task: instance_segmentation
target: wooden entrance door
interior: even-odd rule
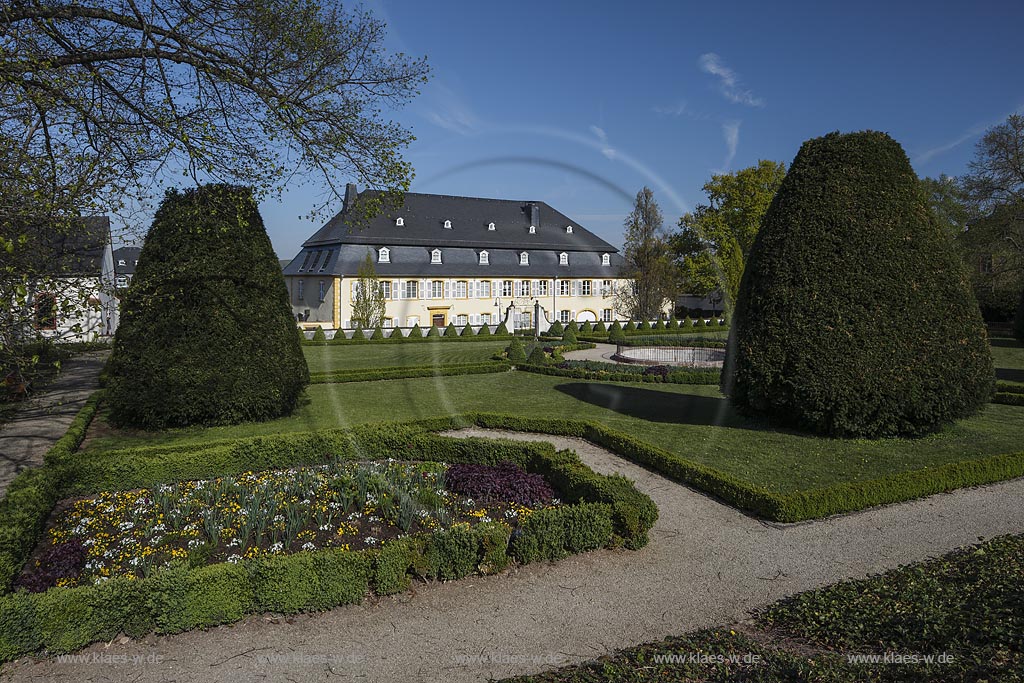
[[[442,312],[443,313],[433,313],[431,317],[433,327],[442,328],[447,327],[446,314]]]

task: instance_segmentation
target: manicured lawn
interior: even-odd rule
[[[701,631],[623,650],[608,657],[531,676],[505,680],[510,683],[621,683],[640,681],[688,682],[693,681],[789,681],[831,683],[898,681],[942,682],[1019,680],[1024,666],[1024,645],[1020,637],[1024,616],[1019,590],[1019,578],[1024,569],[1024,536],[1003,537],[932,560],[864,580],[846,582],[801,594],[767,608],[754,623]],[[903,664],[850,661],[848,654],[919,658]],[[934,658],[925,664],[922,657]]]
[[[304,346],[303,350],[311,373],[321,373],[347,370],[388,367],[441,365],[487,361],[497,352],[504,349],[510,343],[506,341],[455,342],[424,342],[397,344],[381,344]]]
[[[1024,344],[1010,337],[996,337],[991,340],[992,352],[996,369],[997,381],[1024,385]]]
[[[735,414],[714,386],[599,383],[518,372],[496,374],[310,386],[307,401],[292,417],[270,422],[218,428],[179,430],[156,434],[111,434],[94,439],[87,450],[118,448],[131,445],[186,443],[291,431],[307,431],[389,420],[398,421],[475,411],[495,412],[527,416],[594,420],[696,462],[703,463],[772,491],[783,492],[816,488],[841,482],[873,479],[901,471],[930,467],[961,460],[1020,451],[1024,424],[1024,407],[989,405],[977,416],[964,420],[943,432],[917,440],[832,440],[767,429]]]

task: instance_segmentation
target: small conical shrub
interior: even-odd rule
[[[440,332],[436,326],[432,325],[429,329],[426,336],[429,338],[432,337],[440,337]]]
[[[679,328],[679,324],[674,316],[670,317],[666,325],[666,329],[674,330]]]
[[[723,373],[723,388],[739,411],[767,417],[772,423],[831,436],[854,437],[918,436],[980,409],[993,393],[994,373],[983,320],[950,236],[939,226],[903,149],[885,133],[869,131],[843,135],[834,133],[804,143],[766,213],[748,259],[735,306],[727,367]]]
[[[617,343],[625,341],[626,337],[624,330],[620,327],[613,326],[609,332],[609,343]]]
[[[459,336],[459,332],[453,323],[449,323],[445,329],[443,337],[455,337]]]
[[[622,327],[618,321],[613,321],[612,325],[609,328],[609,333],[617,332],[622,331]]]
[[[348,340],[347,339],[344,329],[337,329],[333,337],[327,342],[329,345],[336,344],[341,344]]]
[[[576,344],[578,341],[577,336],[575,332],[571,327],[567,327],[564,332],[562,336],[562,341],[567,344]]]
[[[585,321],[581,327],[580,325],[579,334],[592,334],[592,326],[590,321]]]
[[[490,336],[491,332],[489,328],[489,324],[485,323],[481,325],[479,331],[477,332],[477,336]]]
[[[659,319],[653,327],[652,329],[662,331],[660,330],[665,330],[666,328],[665,322],[661,319]]]
[[[527,362],[532,365],[546,365],[548,360],[547,356],[544,352],[543,348],[539,345],[535,345],[528,358]]]
[[[564,327],[560,321],[555,321],[548,330],[548,334],[552,336],[561,336],[564,331]]]
[[[304,344],[308,341],[305,332],[305,331],[302,327],[297,328],[299,342]]]
[[[527,359],[524,346],[522,342],[519,338],[513,338],[513,339],[506,349],[506,354],[509,361],[516,364],[521,364],[525,363]]]
[[[646,319],[640,322],[640,325],[636,328],[640,331],[650,331],[651,327],[650,323]]]
[[[361,326],[357,325],[354,330],[351,339],[354,340],[364,340],[367,339]]]
[[[475,334],[473,330],[471,325],[467,323],[461,331],[460,336],[474,336]]]
[[[504,322],[501,322],[497,327],[495,333],[496,336],[500,335],[507,336],[509,333],[507,328]]]
[[[574,332],[578,332],[578,326],[576,322],[577,321],[570,321],[565,327],[566,330],[571,330]]]
[[[400,327],[393,327],[390,334],[389,339],[394,339],[403,338],[404,336]]]
[[[414,324],[414,326],[409,330],[408,338],[423,338],[423,332],[418,324]]]
[[[108,365],[108,389],[106,400],[111,422],[118,426],[158,429],[196,425],[218,425],[276,418],[291,413],[310,378],[281,270],[250,188],[217,184],[183,191],[169,190],[157,211],[142,250],[132,284],[122,300],[121,319]]]
[[[322,327],[318,326],[314,331],[311,341],[315,344],[320,345],[326,344],[327,340],[325,333]]]
[[[632,321],[631,320],[627,322],[627,323],[622,329],[626,332],[635,331],[636,327]]]
[[[682,329],[688,329],[694,327],[694,321],[687,315],[683,320],[681,324]]]
[[[372,340],[381,340],[385,338],[381,327],[377,327],[374,331],[370,338]]]
[[[594,326],[593,331],[596,333],[606,333],[607,329],[604,322],[600,321]]]

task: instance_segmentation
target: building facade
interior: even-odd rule
[[[344,209],[304,243],[301,252],[283,269],[294,314],[302,327],[353,328],[352,307],[359,285],[358,271],[369,253],[387,304],[383,327],[495,325],[505,321],[517,328],[534,328],[537,309],[547,322],[617,320],[620,316],[615,309],[614,290],[623,283],[617,276],[624,262],[617,249],[543,202],[501,200],[414,193],[405,193],[402,204],[370,219],[356,220],[354,208],[370,191],[358,194],[354,185],[347,186]]]
[[[113,250],[113,256],[115,276],[115,286],[117,290],[121,290],[125,289],[129,286],[134,275],[135,271],[141,251],[141,247],[132,247],[124,246]]]

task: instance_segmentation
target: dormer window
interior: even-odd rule
[[[479,265],[489,265],[489,253],[486,251],[481,251],[479,254]]]
[[[431,264],[441,264],[442,262],[441,253],[440,249],[435,248],[431,252]]]
[[[447,229],[451,229],[452,225],[451,221],[446,219],[444,222],[444,228]]]
[[[488,230],[491,231],[495,231],[496,228],[495,223],[491,222],[488,225]]]
[[[529,265],[529,256],[528,252],[520,252],[520,265],[525,266]]]
[[[572,225],[567,225],[566,228],[566,232],[567,234],[571,234],[573,233],[573,229]]]
[[[568,259],[568,254],[565,252],[563,252],[559,254],[559,265],[567,265],[569,264]]]
[[[607,254],[602,254],[602,266],[609,266],[610,264],[610,255],[606,253]]]
[[[390,251],[387,247],[383,247],[379,249],[379,254],[378,263],[390,263]]]
[[[535,234],[536,232],[536,228],[534,225],[530,225],[532,226],[529,226],[529,234]]]
[[[125,265],[126,267],[126,261],[122,259],[118,261],[118,266],[124,267]]]
[[[395,223],[397,227],[403,227],[404,225],[404,221],[403,217],[397,217]]]

